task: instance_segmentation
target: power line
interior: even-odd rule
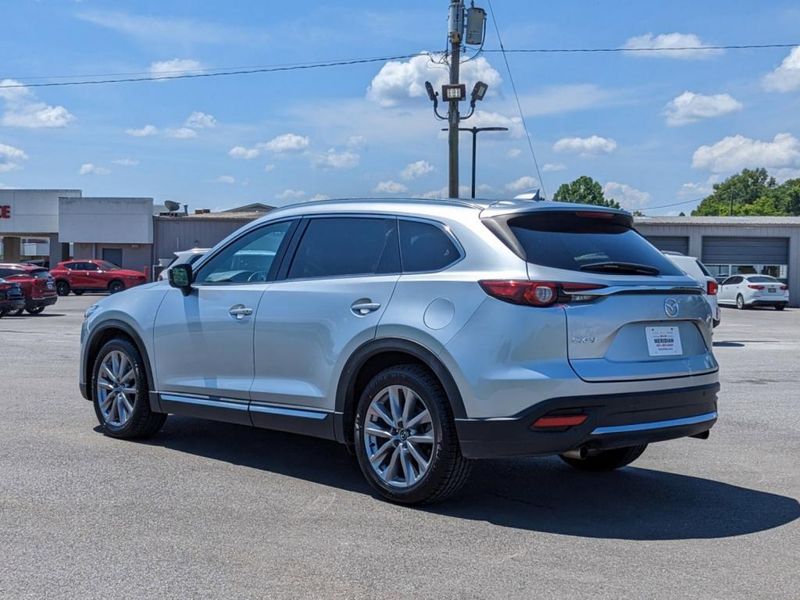
[[[409,54],[390,56],[332,61],[289,65],[282,65],[211,72],[177,74],[173,75],[154,75],[138,77],[128,77],[109,79],[32,83],[24,84],[20,83],[0,85],[0,89],[46,87],[54,87],[124,83],[151,81],[159,81],[244,75],[317,69],[344,66],[348,66],[409,59],[418,56],[427,56],[428,52],[419,52]]]
[[[198,69],[188,73],[181,70],[165,71],[158,75],[152,75],[144,71],[82,75],[17,76],[0,78],[18,81],[49,79],[66,79],[81,78],[76,81],[0,85],[0,89],[28,87],[45,87],[155,81],[241,75],[333,67],[372,63],[391,60],[402,60],[420,56],[428,56],[432,58],[439,53],[423,52],[416,52],[403,55],[357,59],[336,60],[332,61],[267,65],[223,67]],[[529,54],[580,53],[632,53],[693,51],[791,48],[800,46],[800,42],[794,43],[722,45],[708,46],[688,46],[665,48],[561,48],[483,49],[480,53]],[[109,77],[114,79],[96,79]]]
[[[685,201],[667,204],[649,207],[645,207],[641,210],[642,212],[646,211],[650,211],[659,209],[672,207],[701,202],[701,199],[693,199],[691,200]]]
[[[538,179],[541,186],[544,197],[547,197],[547,193],[536,156],[532,139],[529,132],[519,97],[502,40],[499,28],[491,0],[487,0],[496,33],[506,68],[519,113],[530,151],[535,167]]]
[[[689,46],[656,48],[652,47],[634,48],[617,47],[613,48],[543,48],[521,49],[484,49],[485,53],[516,53],[520,54],[533,53],[612,53],[658,52],[660,53],[667,52],[696,51],[729,50],[758,49],[791,48],[800,46],[800,42],[794,43],[754,44]]]

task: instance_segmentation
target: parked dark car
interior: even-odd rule
[[[9,282],[0,277],[0,318],[11,312],[15,312],[24,308],[25,304],[24,295],[21,287],[19,283],[15,283]]]
[[[57,297],[54,280],[46,269],[38,265],[6,263],[0,263],[0,277],[4,278],[6,281],[19,284],[23,292],[25,302],[24,307],[15,312],[19,317],[25,309],[31,315],[40,314],[46,307],[56,303]]]
[[[104,291],[115,293],[147,282],[143,272],[123,269],[107,261],[91,259],[92,260],[74,260],[61,262],[54,268],[50,272],[54,279],[58,295],[65,296],[72,292],[79,295],[89,291],[95,292]]]

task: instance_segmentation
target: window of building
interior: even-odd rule
[[[317,218],[310,221],[297,250],[288,274],[288,278],[309,278],[399,273],[400,269],[400,260],[397,233],[397,222],[395,218],[338,217],[336,218]]]

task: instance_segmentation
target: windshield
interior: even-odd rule
[[[575,212],[557,212],[553,211],[513,218],[507,223],[523,248],[528,262],[548,267],[578,271],[619,274],[676,275],[684,274],[676,266],[637,232],[628,226],[626,220],[609,213]]]
[[[96,263],[101,270],[108,271],[118,270],[120,268],[119,267],[109,262],[105,261],[99,261]]]

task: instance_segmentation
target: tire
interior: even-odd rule
[[[58,296],[65,296],[69,295],[71,289],[68,281],[61,280],[56,282],[56,290]]]
[[[109,293],[114,294],[125,290],[125,284],[121,281],[113,281],[109,284],[108,289]]]
[[[367,385],[358,402],[354,427],[355,452],[362,472],[369,484],[384,498],[395,503],[407,505],[420,505],[441,501],[457,492],[466,483],[472,464],[461,454],[450,404],[441,384],[428,370],[416,365],[399,365],[380,372]],[[407,421],[393,418],[391,412],[385,414],[398,428],[381,418],[370,408],[384,397],[388,406],[390,388],[397,390],[403,404],[410,402],[414,415],[409,412]],[[368,435],[377,428],[394,433],[391,437],[384,435],[380,437]],[[424,408],[428,414],[416,427],[401,427],[423,417]],[[427,468],[423,468],[414,454],[427,458]],[[380,460],[374,468],[370,457]],[[403,481],[395,481],[394,472]],[[391,461],[396,462],[390,474]],[[385,444],[388,450],[380,453]],[[378,474],[383,464],[383,474]],[[409,397],[410,390],[413,402]]]
[[[0,310],[0,318],[3,318],[7,313],[8,312],[4,310]]]
[[[736,305],[737,309],[741,310],[745,310],[747,307],[744,302],[743,295],[739,294],[736,299]]]
[[[82,290],[74,290],[73,293],[77,296],[82,296],[84,293],[84,291]]]
[[[26,309],[19,309],[13,313],[13,316],[18,316],[16,317],[22,316],[25,310]]]
[[[569,457],[562,455],[559,456],[563,461],[574,468],[583,471],[595,472],[610,471],[623,467],[631,463],[640,457],[647,447],[647,443],[643,445],[612,449],[601,451],[595,454],[591,454],[585,458],[581,459]]]
[[[785,305],[776,305],[775,308],[775,310],[779,311],[783,311],[785,307]]]
[[[31,315],[37,315],[43,312],[45,307],[43,306],[37,306],[39,307],[34,307],[26,309],[25,310]],[[20,310],[18,314],[19,314],[23,313]]]
[[[91,385],[91,395],[97,418],[104,434],[114,438],[131,439],[150,437],[160,430],[166,420],[167,414],[152,411],[150,407],[146,367],[138,350],[131,342],[123,338],[114,338],[106,343],[97,354],[93,365]],[[121,394],[126,402],[119,399],[120,394],[107,389],[113,384],[118,391],[125,387],[133,391]],[[104,370],[100,372],[108,358],[111,374],[126,375],[121,378],[113,378]],[[115,356],[118,361],[119,369],[113,369]],[[133,383],[131,381],[128,371],[132,371]],[[127,361],[127,366],[121,359],[122,355]]]

